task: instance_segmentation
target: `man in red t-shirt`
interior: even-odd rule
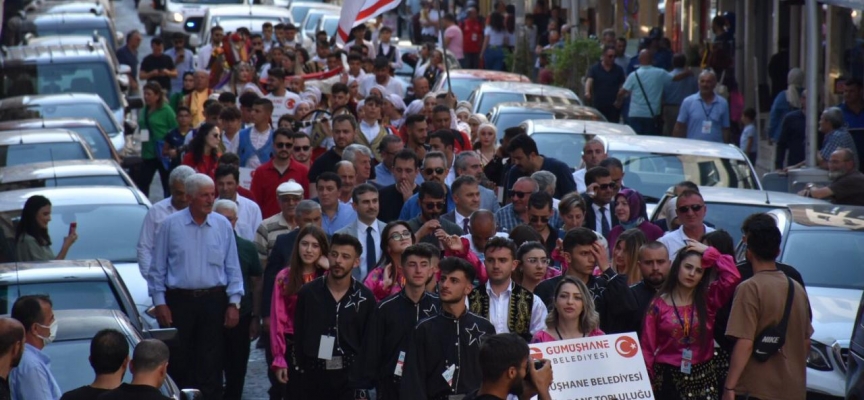
[[[480,53],[484,37],[484,24],[482,19],[478,15],[478,11],[475,5],[468,8],[468,16],[460,25],[463,35],[463,48],[464,58],[462,63],[462,67],[468,69],[475,69],[479,68]]]
[[[253,172],[251,186],[251,190],[256,201],[261,209],[263,218],[267,218],[282,211],[275,191],[279,185],[292,179],[303,187],[305,198],[308,198],[309,179],[308,179],[309,169],[298,162],[291,159],[291,153],[293,144],[292,131],[286,128],[279,128],[273,134],[273,157],[267,162],[261,165]]]

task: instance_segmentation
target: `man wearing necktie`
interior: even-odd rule
[[[454,210],[442,215],[440,219],[445,219],[458,225],[462,228],[465,233],[470,233],[470,217],[472,213],[480,209],[481,196],[479,188],[479,183],[473,176],[467,175],[462,175],[455,180],[451,186],[452,197],[456,206]]]
[[[612,209],[611,203],[617,190],[617,184],[613,182],[609,169],[602,167],[594,167],[586,172],[585,179],[587,190],[582,196],[588,206],[585,217],[584,226],[597,232],[602,233],[604,237],[607,237],[612,228],[620,224]]]
[[[381,236],[384,231],[385,223],[377,219],[379,212],[379,194],[377,188],[371,184],[365,183],[355,187],[352,192],[352,206],[358,215],[356,220],[336,232],[350,235],[358,239],[363,247],[363,253],[360,259],[360,267],[353,269],[352,274],[355,279],[362,281],[369,272],[374,269],[382,254],[381,245]]]

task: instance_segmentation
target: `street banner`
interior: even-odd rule
[[[341,10],[337,33],[337,43],[344,44],[350,40],[349,35],[353,28],[383,13],[395,8],[400,4],[400,0],[352,0],[344,2]]]
[[[531,358],[536,359],[542,358],[551,360],[554,378],[550,391],[553,400],[621,400],[654,399],[650,381],[636,333],[626,333],[542,343],[530,344]]]

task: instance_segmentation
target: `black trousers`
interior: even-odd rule
[[[142,163],[138,168],[138,172],[135,176],[134,180],[136,185],[145,196],[149,196],[150,187],[153,179],[154,173],[158,171],[160,176],[160,180],[163,190],[163,195],[166,199],[169,195],[169,184],[168,180],[170,171],[167,170],[161,160],[153,158],[155,159],[144,159]]]
[[[225,382],[223,400],[240,400],[244,389],[245,379],[250,352],[251,341],[249,335],[249,328],[253,319],[250,313],[240,317],[238,325],[233,328],[225,330],[224,357],[224,364],[223,369]]]
[[[180,388],[190,388],[199,389],[206,400],[220,400],[222,396],[222,369],[225,344],[224,321],[228,300],[226,292],[215,292],[195,297],[178,291],[168,290],[166,294],[166,303],[172,313],[173,325],[178,331],[178,339],[170,351],[169,374]]]
[[[265,360],[267,364],[267,375],[271,385],[270,389],[268,390],[269,400],[281,400],[285,398],[285,385],[278,381],[272,367],[273,357],[269,340],[269,335],[263,335],[258,339],[266,341],[264,348],[265,350]],[[294,400],[293,398],[289,398],[290,400]]]
[[[391,376],[385,378],[378,382],[376,389],[377,393],[377,400],[400,400],[400,382],[395,376]]]
[[[355,400],[355,394],[354,390],[349,388],[348,368],[341,370],[304,370],[298,378],[300,380],[301,392],[299,399],[306,400],[319,400],[323,399],[336,400]]]

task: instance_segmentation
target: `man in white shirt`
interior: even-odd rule
[[[200,48],[197,53],[197,64],[196,69],[209,71],[209,63],[214,49],[222,47],[224,35],[224,31],[222,27],[218,26],[211,27],[211,42]]]
[[[485,255],[484,251],[487,241],[493,237],[500,237],[507,238],[510,236],[505,232],[499,232],[496,223],[494,213],[488,210],[481,209],[471,214],[469,220],[469,227],[470,233],[462,236],[462,238],[468,239],[471,251],[475,254],[482,263],[485,259]]]
[[[387,58],[375,58],[373,66],[374,74],[368,74],[360,81],[360,93],[365,97],[369,96],[369,91],[376,85],[381,85],[390,93],[394,93],[404,98],[405,94],[404,89],[399,79],[393,78],[390,74],[390,66]]]
[[[237,154],[240,159],[241,166],[249,168],[256,168],[270,160],[272,145],[272,136],[273,131],[271,123],[274,106],[270,99],[260,98],[253,101],[252,114],[253,126],[242,130],[238,133],[239,139]]]
[[[700,193],[689,189],[684,191],[677,197],[676,208],[676,213],[681,226],[676,230],[668,232],[662,237],[658,241],[664,244],[667,248],[670,260],[674,260],[678,252],[687,245],[687,240],[700,241],[702,237],[706,234],[714,231],[714,229],[704,224],[704,218],[707,212],[707,208]]]
[[[240,140],[239,139],[239,133],[242,124],[240,111],[235,107],[229,107],[223,109],[220,114],[219,118],[223,131],[222,140],[225,147],[225,153],[232,153],[237,154]]]
[[[241,237],[251,242],[255,240],[256,230],[261,225],[262,219],[262,214],[259,206],[253,201],[237,194],[237,188],[239,184],[239,171],[234,165],[220,165],[215,172],[215,182],[219,198],[233,201],[237,203],[238,209],[237,221],[235,227],[236,233]]]
[[[284,114],[293,115],[297,104],[301,99],[299,95],[287,90],[285,78],[287,75],[285,70],[281,68],[271,68],[268,72],[267,83],[269,94],[264,97],[273,103],[273,112],[271,116],[272,121],[271,126],[278,126],[278,121]]]
[[[576,183],[578,192],[582,193],[586,192],[585,175],[586,171],[597,166],[599,166],[600,162],[607,158],[607,154],[604,147],[603,142],[598,139],[591,139],[584,144],[582,158],[584,165],[584,167],[574,172],[573,177]]]
[[[145,216],[141,229],[137,246],[137,259],[142,277],[147,278],[152,259],[155,237],[156,232],[163,220],[168,216],[176,212],[184,209],[188,206],[188,202],[185,191],[185,180],[196,172],[190,167],[182,165],[172,170],[169,176],[169,188],[171,196],[156,203],[150,208]]]
[[[355,268],[352,272],[356,280],[362,280],[375,267],[382,256],[381,245],[382,236],[386,224],[377,219],[379,211],[379,192],[373,185],[364,183],[355,187],[352,192],[352,206],[357,215],[357,220],[336,232],[356,237],[363,247],[363,251],[359,268]]]
[[[345,48],[348,49],[355,45],[361,45],[365,46],[368,50],[367,56],[371,59],[376,59],[376,49],[372,42],[365,40],[365,36],[367,29],[365,24],[362,24],[352,29],[351,34],[352,40],[345,44]]]

